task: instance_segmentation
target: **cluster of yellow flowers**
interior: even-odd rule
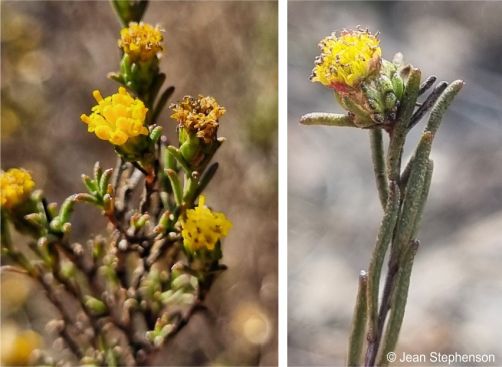
[[[185,96],[179,103],[171,105],[170,107],[173,111],[171,118],[175,119],[178,122],[179,126],[184,128],[188,131],[194,133],[206,143],[210,143],[215,137],[219,125],[218,120],[226,112],[225,108],[220,106],[214,98],[209,96],[206,97],[199,95],[197,99],[191,96]]]
[[[202,194],[199,198],[198,206],[196,208],[187,210],[186,215],[186,219],[182,221],[182,234],[185,247],[193,251],[195,251],[203,249],[214,250],[217,242],[223,237],[227,236],[232,224],[222,212],[214,212],[205,205],[205,198]]]
[[[319,82],[324,85],[339,90],[343,90],[348,87],[353,88],[369,76],[379,70],[381,63],[381,51],[378,38],[367,30],[360,30],[342,31],[339,37],[334,34],[323,39],[319,44],[322,51],[321,55],[317,58],[311,79],[314,82]]]
[[[131,22],[128,28],[123,28],[121,31],[121,38],[118,42],[119,47],[130,57],[132,61],[146,61],[150,60],[163,51],[162,43],[163,39],[163,36],[159,27],[158,26],[154,27],[149,24],[141,22],[139,24],[135,22]]]
[[[9,209],[23,202],[32,192],[35,184],[31,176],[25,169],[13,168],[0,173],[0,190],[1,206]]]
[[[82,113],[81,120],[88,125],[88,131],[95,133],[98,138],[108,141],[115,145],[122,145],[126,143],[129,138],[141,135],[148,135],[148,130],[144,124],[146,115],[148,110],[142,101],[129,95],[124,87],[120,87],[117,94],[103,98],[98,90],[93,91],[93,95],[98,103],[92,109],[90,117]]]

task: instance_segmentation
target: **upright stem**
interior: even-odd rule
[[[382,130],[377,128],[370,130],[370,142],[373,165],[376,182],[380,200],[381,201],[382,209],[386,207],[389,188],[386,173],[386,165],[383,144]]]
[[[422,206],[420,202],[423,198],[424,183],[428,164],[428,158],[432,141],[432,136],[430,132],[426,132],[423,136],[417,148],[410,174],[403,197],[400,211],[394,233],[385,285],[381,304],[379,312],[376,339],[373,347],[368,349],[366,364],[368,366],[373,366],[376,360],[382,338],[381,337],[388,312],[391,307],[392,300],[391,297],[399,276],[400,266],[400,260],[407,251],[403,247],[407,245],[411,240],[412,235],[416,226],[417,213]]]
[[[369,316],[368,347],[367,360],[372,355],[373,351],[378,344],[380,335],[378,331],[378,307],[379,285],[381,271],[387,249],[392,237],[394,230],[399,210],[400,195],[398,186],[394,181],[391,182],[389,198],[385,211],[384,217],[381,224],[371,262],[369,267],[368,284],[368,312]]]
[[[405,92],[403,97],[396,122],[390,134],[390,140],[387,158],[388,179],[391,180],[398,181],[400,173],[401,159],[403,148],[408,130],[409,123],[414,110],[417,99],[420,86],[420,81],[421,73],[419,69],[412,68],[405,88]]]
[[[377,320],[375,316],[375,309],[378,304],[378,283],[379,279],[378,266],[381,254],[375,249],[368,282],[369,331],[368,336],[368,345],[365,366],[374,366],[378,355],[378,366],[388,366],[387,354],[394,351],[404,317],[413,260],[419,243],[414,239],[418,230],[422,214],[428,195],[432,174],[433,164],[429,157],[433,139],[447,108],[464,84],[463,81],[457,80],[447,87],[441,84],[428,99],[427,108],[434,104],[428,123],[414,154],[404,171],[400,172],[402,153],[407,133],[412,126],[409,122],[413,115],[414,108],[419,91],[420,72],[413,68],[410,73],[397,122],[390,133],[390,140],[387,158],[387,170],[388,178],[391,183],[396,182],[403,193],[393,236],[389,265]],[[372,151],[376,174],[380,170],[377,152],[378,136],[372,136]],[[391,314],[383,337],[383,330],[389,310]],[[415,113],[415,120],[422,116]],[[377,174],[377,186],[381,185]],[[377,241],[377,247],[383,245]],[[379,188],[380,199],[383,197]],[[388,215],[387,208],[384,215]]]
[[[378,363],[376,364],[379,366],[387,366],[389,362],[387,355],[395,350],[400,331],[404,317],[405,309],[410,281],[412,267],[414,258],[419,245],[419,241],[412,241],[405,250],[403,256],[403,260],[404,260],[399,269],[396,280],[396,285],[393,296],[392,309],[382,346]]]
[[[413,113],[418,96],[420,85],[421,71],[415,68],[412,68],[406,84],[404,94],[396,121],[392,129],[389,134],[390,138],[386,164],[387,174],[387,180],[394,185],[399,186],[402,154],[408,130],[409,122]],[[398,250],[393,239],[391,250],[391,258],[384,288],[382,300],[377,317],[373,315],[371,319],[371,331],[368,336],[368,347],[365,362],[365,366],[373,366],[376,360],[387,313],[390,306],[390,297],[397,271],[397,267],[393,258],[398,256]],[[383,249],[376,249],[372,260],[373,266],[373,277],[378,275],[378,279],[372,278],[372,284],[371,291],[374,292],[380,279],[381,265],[379,273],[378,270],[381,256],[384,256],[387,249],[385,246],[383,254],[378,252]],[[372,293],[371,307],[373,314],[378,307],[378,289],[376,289],[376,295]],[[398,197],[396,222],[400,216],[399,211],[399,207],[401,203],[401,194]],[[396,223],[386,235],[395,237],[395,229]],[[372,146],[372,152],[375,162],[375,151]],[[375,172],[381,168],[374,167]],[[378,247],[384,247],[380,243]],[[377,179],[377,187],[382,183],[379,184]],[[396,191],[400,190],[396,187]],[[374,139],[378,137],[371,137]]]

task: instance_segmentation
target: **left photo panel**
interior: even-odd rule
[[[1,6],[1,333],[1,364],[29,366],[139,366],[278,365],[278,208],[277,199],[278,55],[277,2],[257,1],[192,2],[118,1],[2,1]]]

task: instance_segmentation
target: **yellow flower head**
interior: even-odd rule
[[[160,53],[163,49],[162,44],[163,36],[159,27],[158,26],[154,27],[149,24],[141,22],[139,24],[135,22],[131,22],[127,28],[123,28],[120,33],[122,38],[118,42],[119,47],[134,61],[140,60],[141,61],[149,61]]]
[[[333,88],[338,91],[343,91],[349,88],[354,88],[362,81],[375,72],[378,71],[381,65],[381,50],[379,46],[379,39],[367,30],[357,29],[359,30],[345,30],[337,37],[334,33],[324,39],[318,44],[322,51],[320,57],[317,58],[311,79],[314,82],[319,82],[324,85]]]
[[[24,366],[31,365],[32,360],[31,359],[33,351],[42,345],[42,339],[39,334],[31,330],[27,330],[21,331],[7,325],[6,331],[2,330],[2,338],[1,359],[2,365],[9,365]]]
[[[141,135],[148,135],[148,130],[144,125],[146,115],[148,110],[142,101],[129,95],[124,87],[120,87],[117,94],[103,98],[98,90],[93,91],[93,95],[98,103],[92,109],[90,117],[82,113],[81,120],[88,125],[88,131],[95,133],[98,138],[108,141],[115,145],[122,145],[126,143],[129,138]]]
[[[0,190],[1,206],[7,208],[11,208],[21,203],[26,200],[33,190],[35,184],[30,174],[25,169],[13,168],[0,173]]]
[[[206,97],[199,95],[197,99],[191,96],[185,96],[179,103],[171,105],[170,107],[173,111],[171,118],[175,119],[178,122],[179,126],[184,128],[189,132],[195,133],[200,138],[204,140],[204,142],[209,143],[216,137],[217,130],[219,125],[218,120],[226,112],[225,108],[220,106],[214,98],[209,96]]]
[[[201,195],[199,198],[198,206],[193,209],[187,210],[186,219],[182,221],[182,235],[185,247],[190,250],[195,251],[203,249],[213,250],[217,242],[223,237],[227,236],[228,232],[232,226],[232,224],[222,212],[214,212],[205,205],[205,197]]]

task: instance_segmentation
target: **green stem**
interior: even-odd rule
[[[368,279],[366,271],[361,271],[359,278],[359,286],[354,313],[354,317],[352,325],[352,330],[349,343],[348,362],[348,366],[358,366],[361,364],[362,350],[366,328],[367,310],[367,283]]]
[[[370,130],[370,142],[372,157],[374,171],[378,192],[382,207],[385,209],[387,201],[388,193],[388,183],[386,175],[386,164],[384,156],[382,129],[375,128]]]
[[[368,282],[368,305],[369,325],[368,340],[370,344],[375,343],[378,337],[378,306],[379,286],[381,271],[388,245],[391,240],[394,230],[399,210],[400,194],[398,186],[395,182],[391,182],[389,199],[386,207],[384,216],[381,224],[371,262],[369,267]]]
[[[417,99],[420,86],[420,80],[421,74],[420,69],[412,68],[408,79],[396,122],[390,134],[390,139],[387,159],[388,179],[398,182],[400,173],[401,159],[403,148],[408,130],[409,122],[414,110]]]
[[[418,241],[412,241],[404,252],[403,261],[402,265],[399,270],[396,280],[396,285],[394,290],[391,311],[384,338],[383,339],[382,347],[377,365],[380,366],[388,366],[389,362],[387,356],[389,352],[394,352],[398,339],[404,316],[407,300],[411,274],[414,258],[419,245]]]

